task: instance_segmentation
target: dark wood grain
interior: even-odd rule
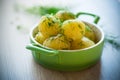
[[[36,63],[33,58],[30,51],[26,50],[25,47],[29,42],[29,32],[30,28],[40,19],[38,17],[22,12],[15,11],[13,6],[17,2],[21,4],[30,5],[28,4],[32,5],[37,3],[42,0],[35,1],[33,0],[28,1],[27,3],[26,0],[19,0],[16,2],[16,0],[10,0],[9,2],[6,0],[2,1],[0,1],[0,27],[0,80],[120,80],[120,49],[118,48],[119,49],[114,48],[111,44],[107,43],[105,43],[103,54],[100,61],[95,65],[85,70],[76,72],[61,72],[47,69]],[[82,10],[85,11],[91,12],[97,14],[101,16],[101,20],[98,25],[102,26],[106,34],[107,34],[111,33],[115,35],[119,35],[120,31],[120,1],[118,0],[100,0],[94,1],[96,0],[83,1],[79,1],[75,0],[74,3],[72,1],[71,4],[76,4],[74,8],[72,8],[72,11],[77,12]],[[21,26],[24,28],[18,30],[16,26]],[[86,17],[84,19],[89,21]],[[67,3],[68,0],[64,2]],[[57,2],[59,2],[64,3],[60,1]],[[70,4],[65,4],[68,5]]]

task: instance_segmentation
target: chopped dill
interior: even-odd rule
[[[52,21],[52,23],[55,23],[55,21]]]
[[[91,32],[92,31],[88,25],[87,24],[85,28],[87,29],[85,30]]]
[[[64,30],[62,29],[60,29],[61,34],[64,34]]]
[[[77,26],[81,29],[83,28],[79,25]]]
[[[84,34],[84,31],[81,31],[82,34]]]
[[[52,24],[51,22],[48,22],[48,23],[49,28]]]

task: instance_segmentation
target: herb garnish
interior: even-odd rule
[[[85,27],[87,31],[91,32],[92,31],[88,25],[84,25],[87,27]]]
[[[51,22],[48,22],[48,23],[49,28],[52,24]]]

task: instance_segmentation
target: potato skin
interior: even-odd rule
[[[78,49],[82,49],[87,48],[96,44],[91,40],[86,37],[84,37],[80,40],[77,40],[72,42],[71,45],[71,49],[73,50]]]
[[[91,46],[95,45],[95,43],[91,40],[86,37],[83,37],[82,40],[81,45],[81,49],[90,47]]]
[[[83,35],[84,37],[85,31],[85,25],[82,21],[74,20],[65,20],[67,21],[63,22],[63,24],[61,28],[61,33],[65,35],[69,40],[70,41],[78,40],[82,39]]]
[[[63,22],[63,21],[71,19],[75,19],[76,17],[74,14],[68,11],[60,10],[62,11],[58,11],[55,15],[55,17],[59,19]]]
[[[39,32],[35,35],[35,39],[38,43],[43,44],[43,43],[46,38]]]
[[[70,45],[69,41],[67,41],[66,37],[64,35],[60,34],[56,35],[58,36],[51,37],[45,40],[43,44],[44,46],[55,49],[60,50],[69,50],[70,49]]]
[[[95,42],[96,42],[96,39],[94,31],[87,25],[86,26],[85,31],[85,35],[84,36]]]
[[[59,33],[60,29],[60,20],[56,19],[54,16],[50,15],[45,15],[47,16],[42,16],[39,24],[38,27],[39,32],[41,32],[43,36],[46,36],[44,37],[49,38],[51,36],[57,35]]]

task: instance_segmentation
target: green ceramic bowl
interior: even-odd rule
[[[76,50],[56,50],[44,47],[44,46],[40,44],[36,41],[35,41],[34,37],[38,31],[37,26],[36,26],[31,30],[30,35],[31,44],[27,45],[26,48],[31,50],[32,52],[32,54],[36,62],[37,62],[43,66],[47,68],[61,71],[76,71],[84,69],[89,67],[93,65],[97,62],[98,62],[101,57],[102,53],[103,46],[104,42],[104,34],[101,28],[98,26],[92,23],[89,23],[84,21],[85,24],[90,26],[94,31],[96,36],[96,39],[97,43],[95,45],[88,48]]]

